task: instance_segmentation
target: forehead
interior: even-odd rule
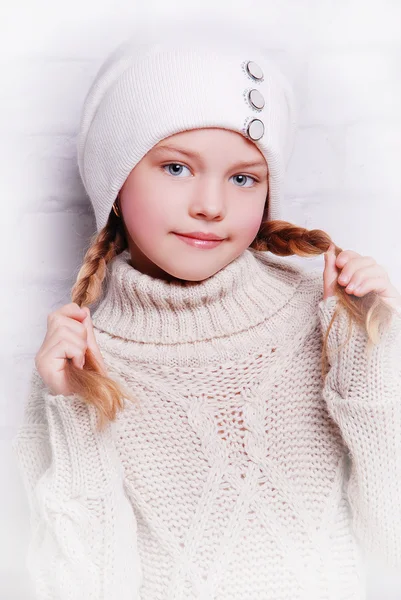
[[[255,166],[266,167],[266,160],[259,148],[250,140],[238,132],[233,131],[220,128],[205,128],[201,129],[194,129],[177,133],[162,140],[153,147],[150,152],[155,155],[163,153],[174,152],[181,153],[192,158],[200,160],[209,156],[213,155],[224,156],[228,162],[241,160],[247,162],[253,162]],[[219,151],[224,151],[223,155]]]

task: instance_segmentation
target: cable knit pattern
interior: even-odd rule
[[[110,262],[103,296],[92,316],[96,338],[111,376],[131,389],[140,405],[129,403],[103,434],[95,431],[94,412],[76,397],[50,396],[35,374],[24,420],[15,443],[32,508],[34,531],[31,544],[31,570],[40,599],[79,598],[150,600],[352,600],[365,598],[364,549],[392,566],[401,567],[401,316],[396,314],[369,361],[365,354],[367,335],[355,324],[350,342],[337,354],[330,354],[330,370],[322,381],[320,367],[322,340],[338,299],[323,299],[322,270],[309,272],[272,255],[248,249],[225,268],[201,283],[157,280],[132,268],[127,250]],[[330,350],[346,340],[347,320],[343,313],[335,322],[328,340]]]
[[[117,599],[129,600],[140,597],[137,591],[141,577],[136,538],[136,520],[124,490],[121,463],[118,458],[111,434],[112,424],[99,434],[96,430],[96,416],[94,407],[86,405],[76,394],[70,396],[54,395],[47,390],[35,367],[31,379],[30,394],[25,409],[24,420],[13,442],[29,501],[32,532],[26,562],[36,592],[35,597],[41,600],[82,600]]]

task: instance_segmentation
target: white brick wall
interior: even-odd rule
[[[285,218],[306,227],[325,229],[341,247],[372,255],[387,268],[393,281],[401,291],[401,238],[399,234],[401,193],[400,163],[401,155],[401,0],[262,0],[256,2],[200,0],[196,2],[149,0],[145,4],[124,0],[73,0],[67,3],[39,0],[34,2],[3,0],[0,10],[0,62],[2,82],[0,88],[0,183],[2,195],[2,270],[0,367],[1,371],[0,476],[5,482],[1,498],[0,534],[0,600],[28,600],[32,598],[23,565],[29,524],[26,505],[9,444],[20,420],[33,358],[44,336],[48,312],[70,300],[70,290],[81,263],[85,244],[94,230],[94,219],[76,169],[75,138],[82,103],[88,86],[105,55],[130,32],[130,28],[140,20],[144,27],[157,30],[158,22],[184,28],[186,18],[208,21],[218,30],[227,18],[266,46],[293,82],[300,110],[300,129],[287,175]],[[369,570],[369,600],[401,598],[401,578],[372,566]],[[308,268],[323,267],[322,258],[307,261]]]

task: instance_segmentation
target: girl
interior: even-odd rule
[[[138,43],[131,39],[117,48],[101,67],[85,100],[78,140],[78,168],[94,209],[97,227],[72,291],[72,302],[49,314],[45,339],[37,354],[25,417],[14,443],[30,502],[33,530],[27,562],[39,599],[244,600],[351,599],[364,598],[362,547],[395,566],[401,567],[401,315],[401,296],[375,259],[336,247],[324,231],[304,229],[279,219],[284,171],[292,151],[296,117],[291,85],[260,49],[238,43]],[[325,253],[325,274],[308,272],[277,257],[312,256]]]

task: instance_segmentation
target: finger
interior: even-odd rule
[[[87,343],[86,339],[83,339],[81,335],[78,335],[67,326],[62,326],[61,328],[57,328],[51,332],[49,336],[47,337],[46,342],[43,346],[46,353],[51,351],[58,343],[64,340],[80,348],[84,354],[87,347]]]
[[[346,259],[363,256],[361,254],[355,251],[348,249],[345,250],[342,250],[338,253],[337,258],[337,259],[348,258]]]
[[[354,252],[347,251],[343,251],[337,256],[336,261],[336,265],[338,268],[342,268],[350,264],[372,264],[376,261],[371,257],[363,256]]]
[[[351,259],[347,262],[343,268],[339,268],[340,273],[339,276],[339,284],[345,284],[349,283],[354,274],[364,268],[371,266],[378,267],[377,263],[373,260],[367,257],[360,257]]]
[[[325,267],[323,275],[324,299],[330,296],[335,295],[336,284],[337,284],[338,271],[335,265],[335,259],[336,257],[333,251],[329,250],[324,254],[325,262]]]
[[[70,318],[75,319],[82,322],[86,315],[85,310],[80,307],[77,303],[71,303],[64,305],[55,311],[51,312],[48,316],[48,324],[55,320],[61,315],[63,315]]]
[[[86,341],[87,337],[87,329],[84,324],[75,319],[60,313],[50,322],[50,323],[46,333],[46,337],[51,337],[55,331],[61,328],[67,328],[72,331]]]
[[[339,277],[339,284],[344,286],[348,285],[353,285],[355,287],[364,280],[370,278],[383,277],[384,275],[381,268],[377,264],[366,266],[360,266],[355,270],[351,270],[345,271],[345,266]]]
[[[78,368],[82,368],[85,352],[81,346],[76,345],[73,341],[62,339],[57,342],[52,348],[50,348],[41,354],[41,359],[54,360],[56,367],[55,371],[60,371],[64,369],[65,361],[67,359],[72,359],[72,361]]]
[[[372,269],[367,268],[362,270],[364,273],[361,274],[361,271],[357,272],[345,289],[348,292],[358,295],[362,291],[363,295],[370,291],[374,290],[380,293],[385,292],[389,287],[389,282],[387,278],[372,268]]]
[[[356,296],[363,296],[372,291],[374,291],[380,294],[385,293],[388,288],[386,281],[379,277],[380,278],[375,278],[362,282],[354,289],[350,289],[346,288],[346,292],[350,293]]]

